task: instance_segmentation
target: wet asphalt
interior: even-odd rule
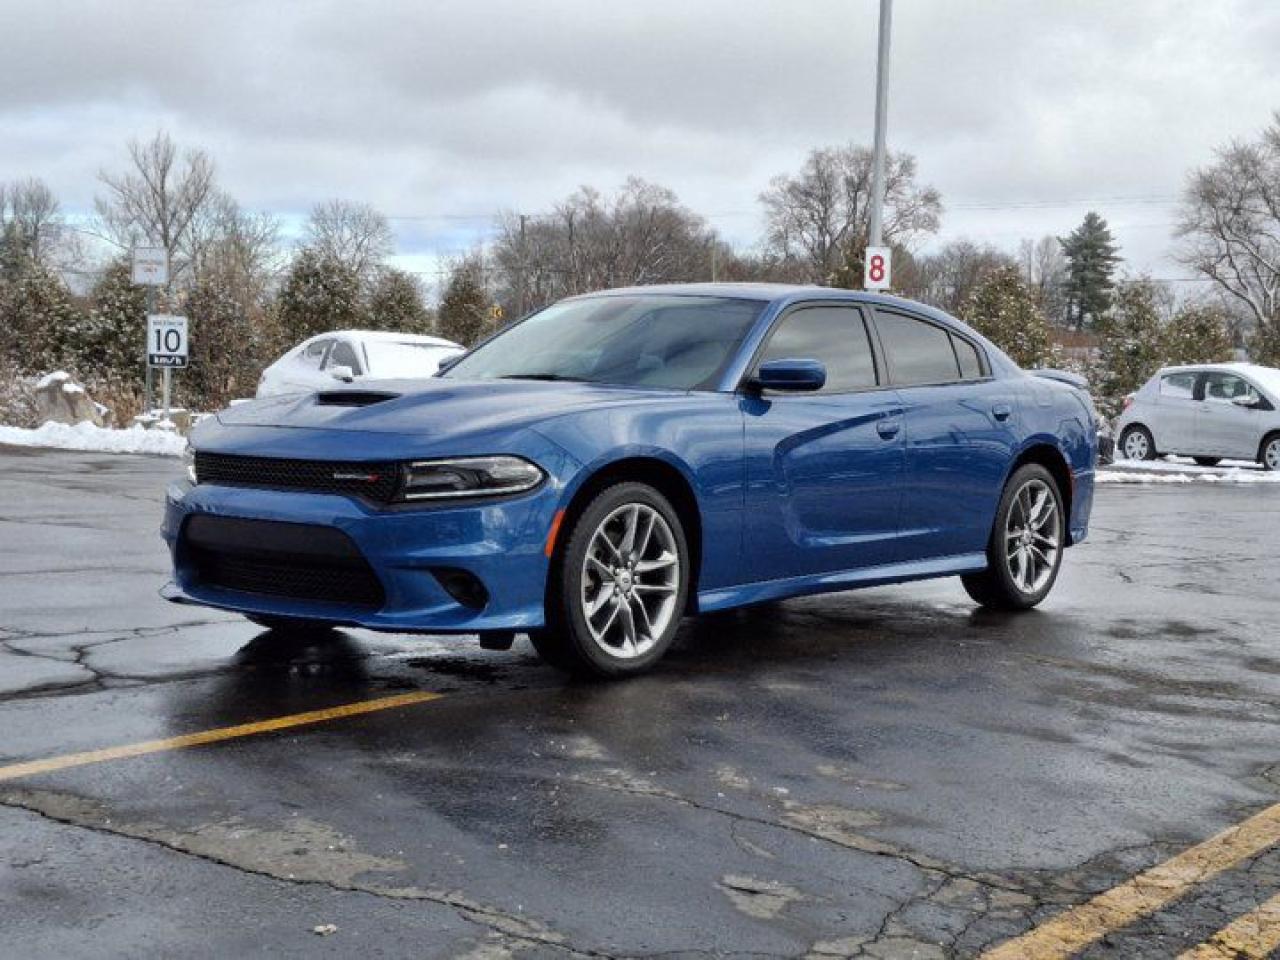
[[[969,957],[1280,800],[1280,487],[1207,485],[1099,488],[1091,541],[1070,551],[1057,590],[1039,611],[1017,616],[978,612],[952,580],[786,602],[685,623],[678,645],[654,674],[623,684],[569,682],[538,663],[523,638],[510,653],[481,652],[471,639],[410,638],[347,630],[290,642],[232,616],[160,601],[168,561],[156,529],[171,460],[0,448],[0,765],[161,738],[413,690],[445,693],[436,701],[297,729],[0,781],[0,953],[16,957],[187,956],[542,957],[588,956]],[[1173,956],[1280,890],[1280,852],[1271,851],[1090,947],[1084,956]]]

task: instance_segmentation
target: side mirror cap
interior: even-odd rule
[[[750,384],[759,389],[786,392],[813,392],[822,389],[826,382],[826,367],[819,361],[811,359],[788,359],[769,360],[761,364]]]
[[[331,376],[335,379],[344,382],[349,383],[353,381],[355,377],[354,371],[350,366],[344,365],[335,365],[328,368]]]
[[[1251,396],[1246,394],[1239,396],[1233,397],[1231,402],[1235,405],[1244,408],[1251,409],[1257,406],[1257,400]]]

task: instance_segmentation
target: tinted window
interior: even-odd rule
[[[877,381],[874,361],[868,333],[860,312],[854,308],[832,307],[802,308],[787,315],[773,332],[759,362],[778,359],[811,359],[821,361],[826,368],[827,380],[822,392],[835,392],[874,387]]]
[[[337,366],[346,366],[356,373],[361,373],[361,366],[355,350],[348,342],[340,340],[335,343],[325,365],[327,369]]]
[[[594,297],[560,302],[509,328],[455,364],[441,376],[452,379],[525,379],[570,380],[690,390],[714,388],[765,305],[764,301],[656,294]]]
[[[941,327],[899,314],[877,312],[877,323],[882,344],[887,355],[892,380],[895,384],[906,385],[951,382],[960,378],[959,368],[949,333]]]
[[[1170,374],[1162,377],[1160,383],[1160,394],[1164,396],[1186,399],[1193,399],[1197,376],[1195,372]]]
[[[953,335],[952,340],[960,367],[961,376],[965,379],[980,379],[983,375],[983,368],[977,348],[968,341]]]

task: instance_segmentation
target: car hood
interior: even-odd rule
[[[609,404],[644,402],[675,402],[686,396],[680,392],[566,382],[433,380],[391,381],[312,394],[269,397],[234,405],[216,416],[223,426],[277,427],[423,435],[436,439],[446,435],[516,427],[543,421],[552,417]]]

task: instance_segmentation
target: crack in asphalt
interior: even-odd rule
[[[94,805],[77,797],[50,791],[9,789],[0,796],[0,807],[28,812],[46,820],[104,835],[132,840],[239,872],[292,885],[324,887],[335,891],[362,894],[390,901],[430,903],[453,910],[460,918],[516,944],[553,949],[568,956],[609,960],[619,960],[614,955],[569,944],[564,936],[538,921],[514,915],[472,900],[459,893],[415,887],[388,887],[354,881],[297,877],[247,865],[207,850],[192,849],[189,836],[175,829],[146,824],[115,822],[94,809]]]

